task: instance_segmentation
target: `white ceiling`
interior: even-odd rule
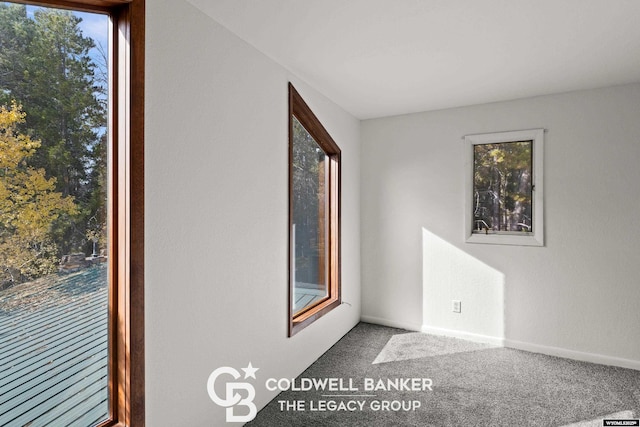
[[[358,118],[363,119],[476,104],[635,82],[640,82],[640,0],[187,0],[252,45],[291,71]]]

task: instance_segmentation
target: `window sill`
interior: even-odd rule
[[[290,326],[290,332],[289,336],[293,336],[300,331],[341,304],[340,299],[338,298],[328,298],[292,319]]]
[[[510,245],[521,246],[544,246],[544,241],[541,235],[531,234],[522,235],[514,234],[483,234],[478,233],[467,236],[466,243],[485,244]]]

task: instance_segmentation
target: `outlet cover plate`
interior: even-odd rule
[[[457,300],[452,300],[452,309],[454,313],[461,313],[461,301]]]

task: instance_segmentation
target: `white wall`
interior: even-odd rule
[[[423,330],[504,340],[509,346],[640,368],[640,147],[640,84],[372,120],[362,122],[362,175],[361,206],[363,319]],[[464,157],[462,136],[467,134],[545,127],[545,247],[524,247],[464,244]],[[434,242],[449,251],[449,259],[434,257],[428,242]],[[462,314],[451,314],[451,299],[462,300]]]
[[[357,120],[183,0],[155,0],[147,2],[146,91],[146,390],[147,425],[158,427],[222,425],[225,411],[209,399],[205,384],[210,373],[219,366],[246,367],[249,362],[258,367],[255,402],[260,409],[276,394],[264,389],[265,378],[296,377],[357,323],[360,315],[359,184],[359,124]],[[340,306],[292,338],[287,338],[288,124],[287,84],[290,79],[342,149],[342,236],[342,268],[343,300],[351,304]]]

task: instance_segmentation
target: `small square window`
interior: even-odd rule
[[[467,154],[466,204],[465,217],[465,237],[467,243],[478,243],[535,246],[544,246],[543,209],[543,129],[469,135],[464,137]]]

